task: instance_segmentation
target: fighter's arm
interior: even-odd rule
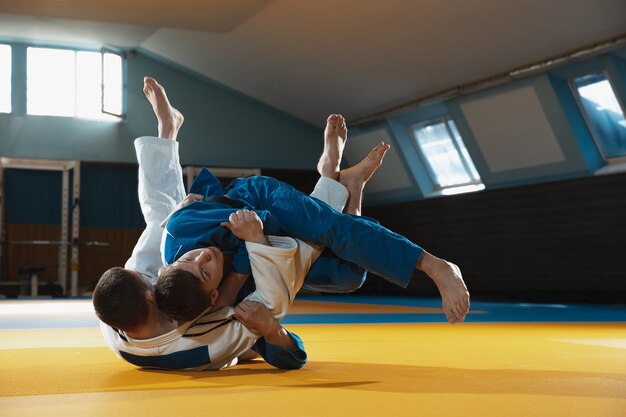
[[[262,222],[259,217],[254,211],[246,210],[239,210],[229,215],[229,222],[222,222],[221,225],[229,230],[238,238],[244,241],[247,249],[256,286],[256,291],[246,298],[265,304],[279,318],[285,314],[288,306],[295,296],[293,279],[296,275],[294,258],[298,249],[296,241],[290,238],[284,238],[264,235]]]
[[[265,305],[255,301],[248,300],[244,300],[235,307],[235,314],[237,319],[241,322],[249,329],[263,336],[267,342],[276,345],[289,349],[293,349],[297,347],[294,341],[289,337],[287,332],[273,316],[271,312]]]
[[[150,137],[141,137],[135,140],[135,146],[139,167],[139,179],[138,192],[140,205],[146,224],[146,228],[139,239],[130,258],[126,263],[125,267],[148,276],[151,280],[155,280],[161,263],[160,246],[162,231],[160,224],[174,208],[178,202],[185,198],[185,194],[178,151],[179,143],[173,140]]]
[[[230,271],[223,279],[218,288],[219,291],[218,296],[213,308],[215,310],[228,306],[232,306],[235,304],[237,296],[250,274],[242,274],[232,271]]]
[[[253,350],[259,354],[270,364],[278,368],[285,369],[297,369],[301,368],[306,364],[307,356],[302,340],[295,334],[288,331],[273,316],[271,311],[264,305],[258,302],[248,300],[244,300],[235,307],[235,313],[238,320],[250,330],[262,335],[262,337],[253,345]]]
[[[248,210],[239,210],[229,215],[229,222],[222,222],[221,226],[226,228],[242,241],[250,241],[265,245],[270,245],[263,231],[263,224],[257,214]],[[249,274],[242,274],[235,271],[230,271],[224,278],[219,287],[219,294],[213,309],[216,310],[225,306],[233,306],[236,300],[238,294],[247,278],[251,275]]]
[[[297,368],[303,366],[306,361],[306,357],[301,340],[294,334],[287,334],[296,344],[290,342],[287,348],[280,345],[283,340],[278,328],[269,326],[265,329],[248,328],[234,317],[236,311],[231,307],[225,307],[188,324],[189,328],[185,329],[185,343],[192,342],[197,346],[206,346],[210,357],[210,363],[194,369],[217,370],[236,363],[236,358],[253,347],[261,335],[271,338],[257,346],[269,363],[280,368]],[[250,255],[253,274],[257,288],[246,300],[261,302],[271,310],[271,320],[277,320],[284,316],[295,294],[292,285],[286,284],[294,275],[294,256],[297,249],[295,239],[269,236],[268,240],[272,246],[249,242],[245,242]],[[261,331],[268,334],[263,335]]]
[[[289,332],[281,326],[278,319],[274,318],[272,311],[264,304],[258,301],[244,300],[235,307],[235,316],[245,327],[253,332],[262,336],[255,344],[253,348],[271,365],[284,369],[290,369],[301,368],[306,362],[306,353],[301,339],[296,335]],[[267,246],[272,246],[263,231],[263,223],[254,211],[240,210],[229,215],[229,221],[221,224],[228,229],[241,240]],[[220,294],[217,302],[217,306],[227,305],[232,305],[242,284],[245,280],[244,276],[231,272],[220,286]],[[294,298],[290,293],[290,299]]]

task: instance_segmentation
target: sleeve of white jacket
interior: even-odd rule
[[[266,305],[272,312],[275,318],[280,320],[286,313],[297,292],[297,264],[294,258],[298,250],[298,245],[295,239],[288,237],[267,236],[271,246],[248,242],[244,242],[249,255],[252,272],[255,282],[256,290],[245,299],[261,302]]]
[[[305,278],[312,265],[320,255],[322,247],[317,245],[312,245],[301,240],[288,237],[267,236],[271,246],[249,242],[245,243],[249,255],[253,276],[255,280],[256,291],[249,295],[246,299],[262,302],[271,310],[275,318],[279,320],[286,314],[290,305],[303,284]],[[338,182],[326,177],[321,177],[311,195],[325,202],[340,212],[347,202],[349,194],[346,188]]]
[[[140,205],[146,224],[146,228],[140,237],[130,257],[124,267],[143,274],[154,282],[161,264],[160,245],[163,230],[159,225],[185,196],[182,174],[178,151],[179,143],[173,140],[164,139],[155,137],[140,137],[134,142],[139,165],[138,192]]]

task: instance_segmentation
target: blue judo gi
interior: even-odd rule
[[[383,227],[370,219],[341,213],[319,200],[309,196],[278,180],[262,176],[236,179],[223,191],[221,184],[208,170],[203,169],[189,192],[203,195],[205,200],[192,203],[175,212],[168,221],[162,249],[165,263],[172,263],[189,250],[209,246],[217,246],[226,253],[233,253],[233,270],[242,273],[249,272],[249,262],[244,244],[227,229],[219,225],[238,209],[218,200],[225,195],[247,209],[254,210],[263,221],[265,233],[291,236],[327,248],[313,266],[306,278],[304,287],[329,292],[347,292],[360,288],[365,278],[365,270],[370,271],[402,287],[407,287],[423,249],[402,236]]]

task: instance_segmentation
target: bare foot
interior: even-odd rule
[[[324,149],[317,166],[317,169],[321,176],[331,178],[336,180],[339,176],[340,165],[347,136],[347,128],[343,116],[335,114],[331,114],[328,118],[326,127],[324,133]]]
[[[158,122],[158,136],[161,138],[176,140],[178,132],[184,121],[183,115],[176,109],[172,107],[168,99],[164,88],[152,77],[144,77],[144,84],[143,91],[145,96],[152,106],[153,110]]]
[[[416,267],[427,273],[437,286],[442,299],[442,306],[447,319],[451,324],[464,321],[470,307],[470,299],[468,290],[462,278],[461,272],[457,265],[435,257],[425,251]]]
[[[390,149],[390,145],[381,142],[376,145],[364,159],[354,166],[340,171],[339,176],[340,183],[350,190],[356,185],[360,186],[364,186],[381,164],[386,153]]]
[[[339,181],[349,191],[349,196],[345,211],[350,214],[361,215],[361,206],[363,189],[376,170],[379,168],[387,151],[390,149],[390,145],[384,144],[384,142],[379,142],[365,158],[356,165],[352,167],[339,172]]]

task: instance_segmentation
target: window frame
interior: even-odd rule
[[[454,121],[446,115],[445,115],[411,124],[409,127],[410,136],[422,164],[425,168],[432,186],[434,195],[441,194],[446,190],[448,190],[471,186],[485,186],[476,167],[475,169],[478,175],[478,180],[473,179],[472,170],[468,164],[451,128],[449,123]],[[466,174],[471,180],[468,182],[443,186],[436,180],[437,176],[429,160],[423,151],[415,132],[417,128],[423,128],[432,125],[440,124],[443,123],[450,139],[460,159]],[[459,131],[459,136],[463,139]]]
[[[611,157],[607,156],[603,147],[603,142],[590,118],[582,102],[582,99],[574,80],[589,76],[598,75],[603,75],[608,82],[622,112],[622,113],[626,118],[626,106],[617,91],[609,73],[606,69],[600,69],[598,70],[576,75],[568,78],[568,84],[577,106],[581,114],[598,150],[604,161],[609,164],[626,163],[626,155]]]
[[[74,114],[70,116],[62,115],[63,116],[44,114],[29,114],[27,109],[26,114],[32,116],[45,116],[80,119],[92,121],[107,122],[119,122],[125,119],[126,115],[125,78],[125,55],[121,52],[104,47],[98,50],[55,46],[30,44],[25,47],[26,51],[31,48],[40,49],[48,49],[62,51],[70,51],[74,53],[74,64],[77,65],[77,54],[81,52],[95,53],[100,55],[100,60],[101,70],[99,87],[101,96],[100,99],[100,111],[102,115],[110,116],[110,118],[85,117],[78,115],[77,108],[78,89],[74,93]],[[104,58],[105,54],[113,54],[119,56],[121,60],[121,114],[117,114],[105,110],[104,99]],[[77,85],[78,77],[78,71],[74,75],[74,84]],[[26,63],[26,71],[28,71],[29,62],[27,58]],[[28,107],[28,98],[26,93],[26,110]],[[26,89],[28,84],[26,80]]]
[[[101,65],[102,69],[101,74],[101,112],[104,114],[110,115],[120,119],[125,119],[125,113],[124,76],[124,71],[125,63],[123,54],[119,52],[105,47],[100,49],[101,59]],[[110,54],[119,56],[121,60],[121,104],[121,113],[119,114],[107,111],[105,107],[105,62],[104,58],[105,54]]]

